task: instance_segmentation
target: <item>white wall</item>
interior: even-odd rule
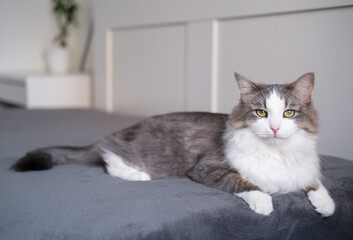
[[[51,0],[0,0],[0,72],[45,72],[44,50],[48,47],[52,45],[54,36],[57,34],[57,28],[54,16],[51,10]],[[91,15],[90,0],[77,0],[80,6],[78,18],[80,24],[77,29],[71,29],[71,34],[69,40],[69,45],[72,50],[72,68],[74,69],[78,63],[78,58],[82,49],[89,21]]]

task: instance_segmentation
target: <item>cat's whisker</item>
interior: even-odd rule
[[[329,156],[330,156],[334,155],[328,151],[327,151],[317,143],[316,146],[319,151],[320,155],[322,153]],[[333,164],[324,157],[320,157],[321,161],[324,162],[325,162],[325,164],[331,167],[334,166]]]
[[[238,130],[234,128],[230,125],[228,120],[227,120],[225,115],[223,115],[223,118],[227,126],[232,129],[236,131]]]
[[[320,152],[321,152],[328,155],[332,155],[330,152],[326,150],[318,144],[316,144],[316,146],[319,151]]]

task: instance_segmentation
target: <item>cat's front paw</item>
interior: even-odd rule
[[[333,200],[332,199],[329,195],[326,189],[321,185],[317,190],[312,190],[307,193],[309,199],[311,203],[314,207],[316,212],[318,212],[323,217],[328,217],[332,215],[333,215],[335,209],[335,205]]]
[[[260,214],[268,216],[274,209],[273,208],[272,200],[271,196],[263,192],[259,191],[251,191],[247,192],[244,192],[236,194],[234,194],[241,198],[248,203],[249,207],[257,213]]]

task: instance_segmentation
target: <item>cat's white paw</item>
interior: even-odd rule
[[[316,212],[318,212],[323,217],[328,217],[332,215],[333,215],[335,209],[335,205],[333,200],[332,199],[329,195],[326,189],[321,184],[320,186],[316,191],[312,190],[307,193],[309,199],[311,203],[314,207]]]
[[[236,194],[234,194],[241,198],[248,203],[249,207],[257,213],[260,214],[268,216],[274,209],[273,208],[272,200],[271,196],[263,192],[259,191],[251,191],[247,192],[244,192]]]
[[[151,180],[151,179],[150,175],[144,172],[139,171],[135,171],[137,172],[133,172],[130,176],[129,174],[128,180],[135,181],[147,181]]]

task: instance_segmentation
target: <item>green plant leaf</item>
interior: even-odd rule
[[[76,16],[78,11],[78,5],[76,1],[74,0],[52,0],[52,10],[54,13],[56,17],[56,21],[59,28],[59,33],[53,38],[54,42],[58,42],[60,46],[64,46],[63,47],[67,46],[67,38],[69,34],[69,28],[72,24],[74,27],[77,22]]]

